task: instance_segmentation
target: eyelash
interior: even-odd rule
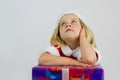
[[[76,23],[78,22],[74,20],[70,22],[72,23],[70,24]],[[63,26],[67,23],[62,22],[64,23],[61,23],[61,26]]]
[[[70,23],[74,23],[75,22],[76,24],[76,21],[74,20]]]
[[[61,26],[65,25],[65,23],[62,23]]]

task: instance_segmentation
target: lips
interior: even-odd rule
[[[68,28],[67,30],[66,28],[66,32],[70,31],[74,31],[72,29]]]

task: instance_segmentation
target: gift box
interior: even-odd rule
[[[32,68],[32,80],[104,80],[104,72],[103,68],[99,65],[91,67],[89,67],[72,66],[36,66]]]

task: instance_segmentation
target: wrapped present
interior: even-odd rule
[[[88,67],[72,66],[36,66],[32,68],[32,80],[104,80],[104,73],[103,68],[99,65],[97,66],[92,67]]]

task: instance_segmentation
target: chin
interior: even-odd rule
[[[71,41],[69,40],[73,41],[76,41],[78,39],[74,36],[70,36],[65,39]]]
[[[77,39],[77,37],[73,34],[68,34],[63,37],[61,38],[65,41],[76,41]]]

